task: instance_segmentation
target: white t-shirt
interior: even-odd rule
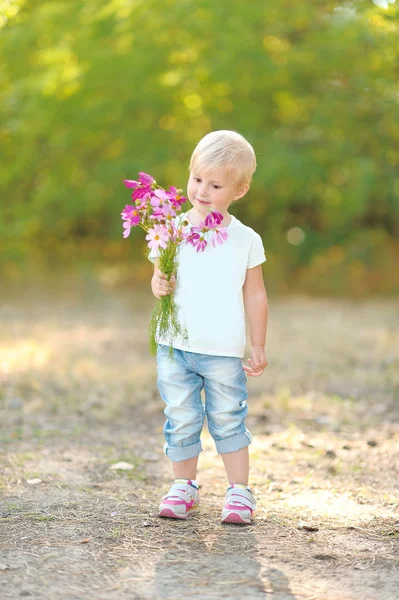
[[[198,252],[191,244],[183,242],[179,247],[177,257],[178,267],[174,297],[178,311],[178,317],[181,327],[186,328],[189,345],[185,344],[182,336],[175,339],[171,345],[175,348],[186,351],[221,356],[244,357],[246,340],[245,315],[242,290],[246,277],[247,269],[253,268],[266,261],[262,240],[259,234],[232,215],[232,219],[227,227],[228,239],[221,245],[214,247],[209,243],[203,252]],[[148,257],[153,263],[160,253],[152,248]],[[183,218],[188,219],[184,212],[176,217],[176,225]],[[158,336],[157,342],[169,346],[168,341]],[[210,237],[212,232],[205,234]],[[189,229],[189,224],[183,231]]]

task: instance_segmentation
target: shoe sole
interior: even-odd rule
[[[177,514],[172,511],[172,509],[164,507],[158,514],[159,517],[167,518],[182,519],[186,519],[191,515],[197,512],[199,510],[197,509],[193,509],[186,514],[182,515]]]
[[[222,523],[244,524],[251,524],[251,519],[248,520],[243,518],[239,513],[231,512],[222,519]]]

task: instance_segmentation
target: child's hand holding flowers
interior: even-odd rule
[[[171,293],[175,290],[176,282],[176,276],[173,274],[169,282],[166,275],[155,266],[155,271],[152,280],[152,285],[151,283],[153,293],[158,299]]]

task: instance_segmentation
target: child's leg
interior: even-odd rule
[[[198,455],[196,457],[178,462],[173,462],[173,468],[174,474],[176,479],[196,480],[197,473]]]
[[[204,377],[204,383],[206,403],[206,412],[208,420],[208,429],[215,442],[218,453],[222,455],[229,482],[229,487],[226,493],[225,505],[222,511],[222,522],[229,523],[251,523],[253,512],[256,506],[256,501],[248,487],[249,465],[249,458],[248,447],[253,437],[244,425],[248,410],[247,401],[247,378],[240,358],[230,357],[208,357],[203,363],[203,371],[199,371]]]
[[[248,411],[247,401],[248,397],[246,375],[240,358],[236,357],[209,356],[202,361],[203,370],[199,373],[204,377],[205,399],[205,407],[209,431],[215,442],[217,452],[222,455],[228,477],[230,483],[240,483],[244,485],[248,485],[248,474],[249,468],[248,447],[253,439],[245,425],[245,421]]]
[[[204,408],[202,403],[201,394],[203,386],[203,379],[193,369],[191,354],[174,348],[173,360],[170,359],[168,346],[159,345],[157,355],[158,376],[157,380],[159,392],[166,405],[164,412],[166,419],[163,430],[166,442],[164,448],[165,454],[173,462],[173,468],[177,478],[195,479],[198,456],[202,449],[200,438],[204,420]]]
[[[221,520],[225,523],[250,524],[252,520],[252,514],[256,507],[256,501],[248,485],[249,465],[249,456],[248,447],[233,452],[222,454],[222,458],[225,466],[229,482],[229,486],[226,495],[225,505],[222,511]]]
[[[200,438],[204,419],[204,409],[202,404],[201,393],[203,386],[203,379],[195,371],[195,355],[175,349],[173,361],[170,360],[168,347],[159,345],[157,355],[158,379],[157,379],[159,391],[166,405],[165,410],[166,421],[164,426],[165,444],[164,448],[165,453],[172,462],[175,479],[166,495],[162,499],[159,509],[159,516],[184,519],[198,510],[199,502],[199,495],[196,480],[198,456],[202,449]]]
[[[248,446],[237,451],[221,454],[228,478],[229,484],[242,484],[246,486],[248,485],[249,471],[249,457]]]

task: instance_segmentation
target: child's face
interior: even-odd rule
[[[203,215],[206,216],[210,209],[226,214],[228,208],[231,203],[244,195],[249,187],[246,185],[238,188],[235,182],[231,180],[231,176],[225,167],[223,167],[211,174],[199,172],[194,168],[190,173],[187,190],[189,200],[196,210]]]

